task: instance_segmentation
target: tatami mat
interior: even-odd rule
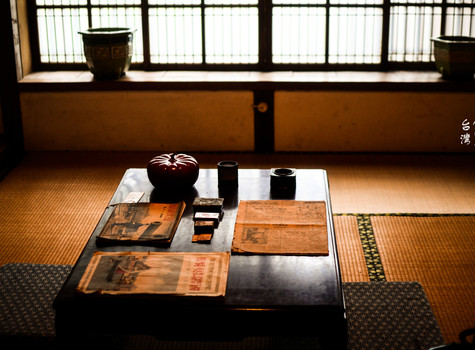
[[[76,260],[115,190],[123,174],[122,169],[101,168],[99,164],[92,166],[71,157],[70,161],[57,164],[46,162],[42,163],[36,159],[29,159],[10,173],[0,184],[0,265],[12,262],[23,262],[53,264],[73,264]]]
[[[341,279],[345,282],[359,282],[370,281],[368,270],[360,237],[358,227],[357,217],[354,215],[335,215],[334,220],[335,232],[337,243],[341,273]]]
[[[21,163],[0,182],[0,265],[15,262],[51,264],[74,264],[127,168],[145,167],[153,153],[90,153],[29,153]],[[475,213],[474,158],[463,156],[445,157],[427,156],[381,156],[377,157],[318,155],[237,155],[208,154],[199,156],[202,167],[213,167],[219,161],[230,157],[239,161],[242,168],[265,168],[280,166],[303,168],[322,168],[328,171],[334,213],[425,213]],[[437,217],[371,216],[371,222],[379,253],[371,259],[380,256],[384,270],[383,275],[387,281],[420,281],[426,292],[447,341],[457,341],[458,332],[472,326],[475,319],[474,250],[474,217]],[[343,282],[375,280],[372,270],[378,270],[378,266],[369,266],[364,251],[372,246],[363,247],[356,215],[336,215],[334,218]]]
[[[387,281],[419,281],[424,288],[443,333],[445,339],[449,342],[457,342],[459,334],[462,330],[475,327],[475,215],[466,216],[454,215],[380,215],[371,217],[374,233]]]

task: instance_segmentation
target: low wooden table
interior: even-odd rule
[[[236,190],[220,191],[217,185],[217,169],[201,169],[199,178],[193,189],[185,194],[187,206],[170,247],[164,248],[149,246],[96,246],[96,239],[112,211],[112,207],[107,208],[69,276],[54,302],[56,313],[56,332],[59,340],[86,334],[151,334],[163,339],[237,339],[248,336],[317,337],[324,348],[335,349],[346,349],[347,331],[344,300],[341,283],[327,176],[324,170],[297,170],[297,185],[294,193],[271,193],[270,182],[270,170],[239,169],[239,186]],[[314,200],[326,202],[329,256],[231,255],[225,300],[186,300],[164,301],[156,298],[79,295],[75,290],[94,252],[99,250],[107,252],[122,251],[160,251],[183,252],[230,251],[239,201],[260,199]],[[192,243],[193,227],[193,209],[191,204],[195,196],[224,198],[224,216],[209,245]],[[153,188],[147,177],[146,169],[128,169],[109,204],[122,203],[130,192],[144,192],[141,202],[172,201],[176,198],[166,197]]]

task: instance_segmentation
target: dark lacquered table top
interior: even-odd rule
[[[106,207],[103,215],[65,284],[58,295],[54,304],[58,317],[62,319],[80,317],[74,313],[96,312],[102,308],[122,307],[122,313],[128,310],[136,315],[151,309],[164,314],[172,309],[186,312],[196,310],[213,310],[217,312],[240,312],[245,309],[247,314],[254,312],[285,310],[304,310],[304,313],[334,312],[340,316],[344,311],[344,304],[341,288],[340,272],[336,247],[327,176],[325,170],[297,169],[296,176],[296,187],[295,192],[271,193],[270,182],[270,170],[239,169],[239,187],[235,190],[220,190],[217,184],[217,169],[201,169],[199,178],[193,189],[177,195],[165,195],[154,189],[148,179],[146,169],[128,169],[111,200],[110,205],[122,202],[130,192],[145,192],[140,202],[160,202],[185,200],[187,205],[170,247],[136,246],[97,246],[95,238],[100,232],[112,210],[112,206]],[[230,251],[239,200],[258,200],[260,199],[314,200],[326,202],[329,252],[329,256],[231,255],[225,299],[214,303],[172,301],[162,302],[158,300],[144,302],[140,300],[116,298],[107,299],[107,302],[99,302],[93,297],[78,296],[75,289],[94,251],[164,251],[183,252]],[[193,227],[193,209],[191,203],[195,197],[224,197],[224,216],[215,232],[210,244],[202,244],[192,243]]]

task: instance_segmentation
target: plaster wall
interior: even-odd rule
[[[250,151],[254,151],[254,126],[253,91],[117,91],[109,92],[21,92],[21,104],[26,150],[87,150]],[[275,151],[385,152],[475,152],[475,146],[460,145],[461,122],[466,118],[475,122],[475,97],[473,93],[397,92],[293,91],[275,91]]]
[[[475,94],[471,93],[400,92],[343,92],[339,91],[329,92],[296,92],[283,91],[275,93],[275,150],[280,151],[337,151],[426,152],[454,152],[475,151],[474,144],[470,147],[459,144],[462,131],[462,122],[467,118],[475,123]],[[475,134],[472,141],[475,143]]]
[[[77,92],[21,93],[21,103],[25,142],[25,149],[30,150],[98,150],[137,151],[160,150],[187,151],[216,151],[223,150],[252,151],[254,146],[253,97],[252,92],[222,92],[184,91],[146,92]]]

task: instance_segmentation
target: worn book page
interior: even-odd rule
[[[106,243],[110,241],[116,243],[120,241],[124,243],[128,242],[132,243],[149,242],[171,242],[181,218],[185,207],[185,202],[177,203],[121,203],[116,205],[112,213],[105,226],[97,238],[99,242]]]
[[[328,255],[328,240],[326,210],[325,201],[265,200],[240,201],[236,221],[232,246],[232,253],[265,254],[298,255]]]
[[[150,252],[122,252],[114,253],[96,252],[90,262],[78,286],[77,290],[82,293],[117,294],[151,294],[175,296],[190,296],[219,297],[225,295],[230,256],[229,252],[205,253]]]

